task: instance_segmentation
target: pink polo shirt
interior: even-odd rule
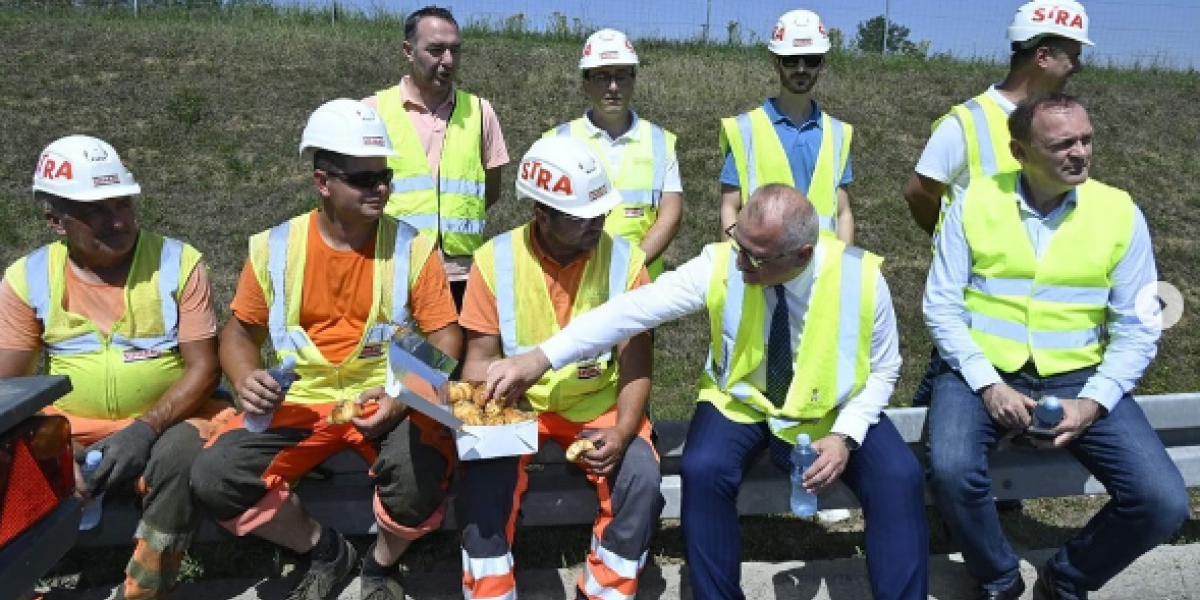
[[[410,76],[404,76],[399,85],[399,91],[405,109],[426,153],[434,178],[438,176],[446,128],[454,108],[455,96],[452,90],[441,104],[432,110],[425,106]],[[499,122],[493,108],[488,100],[480,98],[482,124],[481,159],[485,169],[492,169],[507,164],[510,160]],[[444,257],[447,275],[453,281],[466,280],[470,267],[470,257]],[[377,99],[374,95],[361,100],[365,104],[377,110]]]

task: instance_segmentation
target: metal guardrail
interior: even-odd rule
[[[995,496],[1003,499],[1069,496],[1102,493],[1106,490],[1064,450],[1034,450],[1003,443],[999,445],[990,462]],[[531,466],[529,488],[522,503],[522,525],[532,526],[592,523],[597,509],[596,496],[580,470],[565,461],[560,447],[544,446]],[[296,489],[314,518],[347,533],[362,534],[375,531],[371,504],[371,483],[365,472],[366,466],[358,456],[347,451],[328,460],[318,473],[323,479],[305,478]],[[1200,392],[1137,397],[1139,402],[1190,487],[1200,487]],[[787,475],[772,465],[764,455],[745,478],[738,501],[741,514],[775,514],[788,512],[789,484]],[[663,475],[661,489],[666,501],[661,518],[678,519],[681,493],[680,464],[688,423],[681,420],[656,424]],[[106,505],[102,525],[89,532],[80,532],[78,545],[91,546],[129,544],[138,516],[131,502],[122,503],[115,500]],[[924,408],[892,408],[886,412],[912,450],[923,458]],[[822,508],[846,508],[858,506],[852,494],[840,483],[820,495]],[[207,521],[200,532],[200,539],[225,539],[231,535]],[[450,510],[443,528],[454,528],[454,517]]]

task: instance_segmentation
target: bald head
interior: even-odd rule
[[[759,188],[752,193],[739,215],[739,221],[747,225],[752,225],[756,228],[777,223],[780,227],[780,250],[786,252],[798,249],[805,245],[816,245],[818,238],[818,222],[813,206],[803,194],[793,187],[783,184],[769,184]]]

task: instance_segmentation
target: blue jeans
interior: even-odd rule
[[[737,504],[738,490],[745,475],[768,445],[775,463],[787,469],[790,446],[770,433],[765,423],[741,424],[729,420],[709,402],[698,402],[690,424],[682,461],[682,494],[681,517],[693,599],[698,600],[745,600],[740,584],[741,542]],[[928,595],[928,540],[921,466],[889,419],[883,414],[877,424],[869,428],[860,449],[852,453],[841,479],[860,500],[866,523],[866,556],[874,600],[925,600]]]
[[[1167,540],[1188,516],[1189,498],[1183,479],[1136,401],[1126,395],[1067,449],[1107,490],[1112,498],[1074,538],[1067,542],[1047,564],[1064,599],[1085,599],[1088,591],[1097,590],[1148,550]],[[929,458],[935,499],[962,553],[970,575],[987,590],[1007,589],[1019,578],[1019,560],[1004,535],[992,497],[987,455],[1009,431],[992,420],[980,396],[971,390],[959,373],[946,366],[937,378],[927,420]],[[1000,373],[1006,384],[1035,399],[1048,395],[1074,399],[1095,371],[1094,367],[1042,378],[1029,368],[1013,373]]]

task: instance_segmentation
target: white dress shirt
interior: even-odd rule
[[[675,270],[663,273],[655,282],[622,294],[582,316],[572,319],[566,328],[540,345],[554,369],[558,369],[632,336],[683,316],[706,309],[706,297],[712,273],[714,245],[709,245],[697,256]],[[832,428],[832,432],[846,435],[863,444],[868,427],[878,422],[881,412],[887,405],[898,378],[901,364],[893,305],[889,290],[881,273],[878,283],[868,380],[860,393],[843,404]],[[785,283],[794,351],[805,322],[814,277],[813,266],[821,257],[815,254],[814,259],[800,275]],[[764,360],[748,377],[748,382],[761,390],[766,389],[766,365]],[[775,294],[765,294],[769,316],[776,303]],[[764,319],[764,341],[769,337],[770,317]]]
[[[608,176],[614,181],[618,176],[626,148],[636,140],[642,123],[635,111],[630,111],[632,119],[630,128],[614,140],[606,131],[597,127],[591,120],[591,110],[585,114],[583,121],[585,131],[604,149]],[[677,154],[673,153],[668,156],[665,168],[662,192],[667,193],[675,192],[682,193],[682,187]]]
[[[1139,291],[1157,280],[1153,251],[1147,226],[1142,212],[1134,206],[1134,230],[1125,254],[1114,268],[1112,275],[1113,285],[1108,302],[1108,344],[1096,374],[1090,377],[1079,396],[1095,400],[1110,411],[1125,393],[1130,392],[1155,354],[1159,329],[1141,322],[1135,310],[1135,302]],[[949,208],[935,243],[935,254],[928,277],[923,303],[924,318],[941,355],[952,368],[960,371],[969,386],[976,392],[1001,381],[999,373],[969,333],[964,293],[971,277],[973,258],[965,234],[962,215],[964,202],[955,202]],[[1023,195],[1023,185],[1019,185],[1012,202],[1016,202],[1031,245],[1039,258],[1049,245],[1053,235],[1078,204],[1075,189],[1069,192],[1060,206],[1043,216],[1030,206]]]

